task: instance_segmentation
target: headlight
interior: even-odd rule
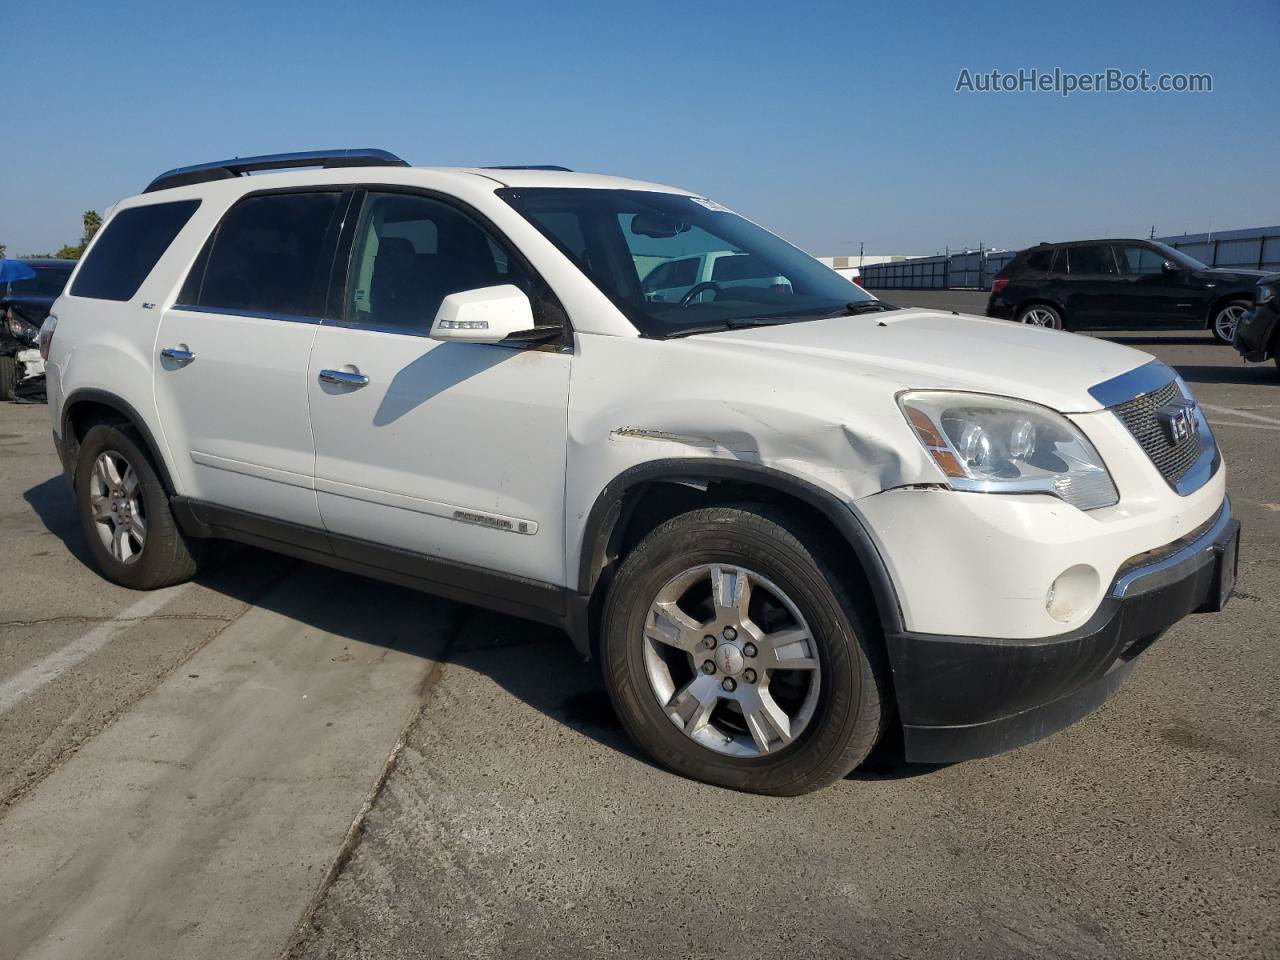
[[[33,325],[10,310],[6,322],[7,331],[16,341],[34,346],[38,340],[38,328]]]
[[[922,391],[902,393],[897,400],[916,436],[956,490],[996,493],[1042,493],[1057,497],[1084,511],[1116,504],[1120,497],[1100,456],[1082,432],[1061,415],[1045,407],[1001,397],[958,392]]]
[[[1275,294],[1275,287],[1267,284],[1260,284],[1256,286],[1255,297],[1255,303],[1260,304],[1266,303],[1274,298]]]

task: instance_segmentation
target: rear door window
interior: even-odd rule
[[[241,199],[225,216],[193,267],[178,302],[188,306],[249,314],[317,318],[322,315],[331,265],[337,215],[345,194],[339,191],[262,194]]]
[[[70,291],[73,296],[116,301],[127,301],[132,299],[157,262],[200,205],[200,200],[192,199],[127,208],[112,217],[81,266]]]
[[[1070,248],[1069,271],[1072,276],[1081,275],[1115,275],[1117,271],[1110,247],[1105,244],[1092,244]]]

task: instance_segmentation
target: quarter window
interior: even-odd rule
[[[1051,266],[1055,250],[1052,248],[1040,250],[1028,255],[1025,261],[1025,266],[1027,270],[1038,272],[1048,272]]]
[[[199,206],[199,199],[132,207],[124,210],[112,217],[81,266],[70,292],[73,296],[116,301],[131,301],[155,265]]]
[[[354,242],[346,314],[347,321],[428,331],[445,297],[456,292],[511,283],[530,296],[538,324],[563,324],[563,315],[541,283],[535,280],[490,232],[465,213],[437,199],[409,194],[370,193],[363,207]]]
[[[342,195],[337,192],[266,194],[244,198],[228,212],[193,267],[179,299],[184,305],[254,314],[312,317],[321,317],[331,264],[330,241]]]

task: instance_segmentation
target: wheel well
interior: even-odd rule
[[[1062,306],[1054,301],[1041,297],[1031,297],[1020,302],[1014,312],[1014,318],[1016,319],[1028,308],[1034,306],[1046,306],[1051,308],[1057,312],[1062,319],[1065,326],[1067,318],[1066,312]]]
[[[73,466],[81,443],[89,430],[98,425],[107,425],[131,428],[136,433],[167,491],[174,492],[166,464],[160,455],[153,437],[139,416],[125,402],[96,397],[73,399],[68,403],[63,415],[64,431],[63,442],[69,461]]]
[[[1250,298],[1247,294],[1240,292],[1226,294],[1211,302],[1204,319],[1206,329],[1212,329],[1213,321],[1218,311],[1228,304],[1235,301],[1244,302],[1249,302]]]
[[[611,525],[592,551],[583,580],[589,594],[589,636],[598,642],[603,604],[613,578],[624,559],[648,533],[670,518],[702,507],[731,505],[764,508],[783,518],[807,544],[819,551],[828,565],[845,584],[867,621],[883,635],[892,613],[884,609],[888,600],[878,591],[865,564],[852,543],[823,510],[802,497],[770,485],[738,479],[692,478],[647,480],[629,487],[610,511]]]

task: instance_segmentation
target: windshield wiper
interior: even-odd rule
[[[745,329],[783,324],[795,321],[794,315],[782,317],[739,318],[721,321],[717,323],[683,329],[668,335],[667,339],[707,333],[724,332],[730,330]]]
[[[857,315],[867,313],[888,311],[899,309],[896,305],[877,300],[866,300],[868,301],[851,302],[846,304],[844,309],[828,316]]]

